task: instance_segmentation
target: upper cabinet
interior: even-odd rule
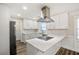
[[[47,29],[68,29],[68,14],[66,13],[61,13],[63,14],[59,14],[55,16],[53,16],[53,18],[54,22],[48,23],[46,24],[47,26],[46,25]],[[25,20],[27,19],[23,20],[23,28],[26,29],[39,29],[41,27],[38,25],[41,25],[37,22],[32,20]]]
[[[23,22],[23,28],[26,29],[38,29],[38,23],[37,22],[32,20],[28,20],[24,19]]]
[[[68,14],[66,13],[61,13],[63,14],[59,14],[55,16],[53,16],[53,18],[55,22],[48,23],[47,26],[48,29],[68,29]]]

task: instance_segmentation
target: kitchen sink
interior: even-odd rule
[[[41,39],[47,41],[55,37],[45,36],[47,37],[41,36],[43,37],[38,37],[36,38]]]

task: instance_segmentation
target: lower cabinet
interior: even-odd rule
[[[79,40],[75,39],[74,47],[75,49],[74,50],[78,52],[79,52]]]
[[[65,38],[64,39],[63,41],[62,39],[62,44],[61,44],[63,48],[68,48],[66,49],[74,50],[74,39],[72,35],[70,35]]]
[[[63,40],[61,45],[63,45],[61,46],[67,49],[73,50],[74,51],[79,52],[79,40],[75,39],[74,36],[71,35],[67,37]]]
[[[28,43],[27,42],[26,49],[27,47],[26,52],[27,50],[26,54],[29,55],[55,55],[60,48],[61,46],[61,42],[58,42],[58,43],[51,47],[46,51],[44,52],[40,50],[32,45]]]

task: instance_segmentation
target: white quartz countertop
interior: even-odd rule
[[[36,48],[43,52],[47,51],[47,50],[60,41],[64,39],[65,35],[49,35],[47,36],[53,37],[55,37],[47,41],[36,38],[27,40],[25,41],[30,44]]]

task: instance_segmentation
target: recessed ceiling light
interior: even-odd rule
[[[31,19],[38,19],[34,17],[34,18]]]
[[[22,14],[18,14],[16,15],[20,17],[21,15]]]
[[[40,17],[38,15],[37,17],[33,17],[32,19],[39,19]]]
[[[24,9],[22,10],[27,10],[27,7],[25,6],[21,7]]]

